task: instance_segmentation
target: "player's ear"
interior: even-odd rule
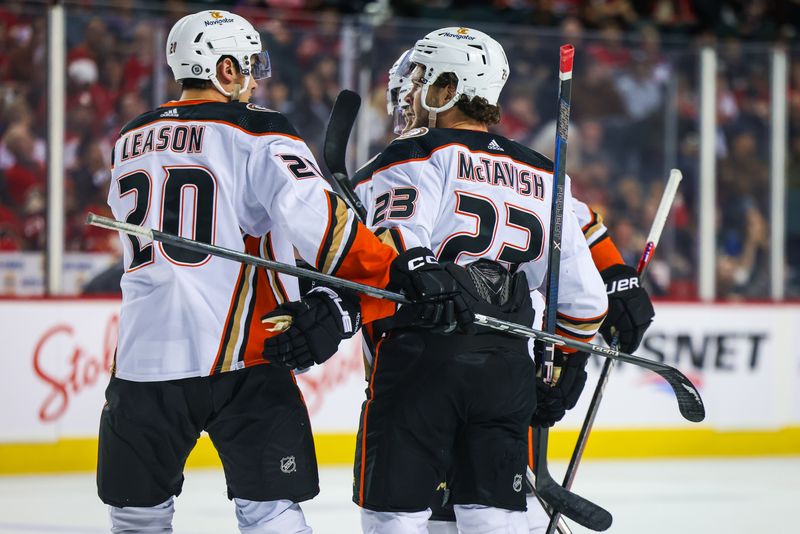
[[[455,96],[457,88],[455,84],[448,84],[447,88],[446,89],[446,97],[445,102],[448,102]]]
[[[229,83],[235,80],[237,72],[237,69],[236,69],[232,59],[227,57],[218,63],[217,68],[217,77],[220,82],[224,84]]]

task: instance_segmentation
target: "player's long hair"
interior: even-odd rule
[[[492,105],[483,97],[476,96],[471,99],[465,95],[461,95],[455,106],[463,113],[470,118],[489,126],[499,123],[501,118],[501,110],[499,105]],[[457,79],[455,73],[442,73],[433,85],[442,88],[450,86],[457,87]]]

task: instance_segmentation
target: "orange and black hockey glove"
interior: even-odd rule
[[[652,322],[654,315],[653,305],[646,290],[639,285],[637,272],[633,267],[623,264],[616,264],[607,268],[600,273],[605,283],[608,296],[608,310],[607,315],[599,330],[606,342],[610,345],[615,335],[618,336],[620,350],[631,353],[637,349],[646,330]]]
[[[294,369],[305,369],[316,363],[321,364],[335,354],[341,341],[351,337],[361,328],[361,315],[360,302],[357,294],[349,290],[319,286],[313,288],[299,301],[285,303],[263,317],[262,322],[268,330],[282,332],[265,340],[263,355],[270,362]]]

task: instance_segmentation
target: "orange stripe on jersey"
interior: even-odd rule
[[[237,129],[248,135],[257,137],[270,136],[275,136],[286,137],[297,141],[304,142],[301,138],[284,133],[276,132],[271,132],[257,133],[251,132],[235,124],[224,121],[209,119],[184,119],[172,117],[168,117],[164,118],[158,118],[124,132],[124,136],[130,133],[149,126],[158,122],[189,122],[212,123],[219,124]]]
[[[369,396],[364,406],[364,411],[362,419],[361,434],[361,460],[359,482],[359,505],[363,507],[364,503],[364,490],[366,463],[366,452],[367,420],[369,408],[374,399],[374,384],[376,371],[378,363],[379,352],[383,339],[376,345],[371,375],[368,388]]]
[[[580,336],[573,333],[565,330],[559,327],[556,327],[556,334],[560,335],[564,337],[578,341],[585,342],[590,342],[595,334],[588,336]],[[577,352],[577,349],[570,348],[562,345],[558,347],[558,350],[566,354],[571,354]]]
[[[483,154],[509,160],[520,165],[540,171],[548,174],[552,174],[552,171],[536,167],[527,162],[523,162],[507,156],[490,152],[470,149],[468,146],[461,143],[450,143],[436,147],[426,157],[414,158],[393,162],[373,172],[373,177],[382,171],[401,164],[420,161],[425,161],[429,159],[437,152],[443,149],[454,146],[463,147],[469,152],[475,154]]]
[[[534,462],[534,450],[533,433],[533,429],[530,425],[528,428],[528,464],[532,471],[535,467]]]
[[[391,263],[397,256],[397,252],[391,247],[380,242],[378,238],[361,223],[357,223],[352,231],[356,233],[352,244],[344,257],[340,260],[341,264],[336,272],[336,276],[360,283],[380,288],[385,288],[389,281],[389,271]],[[367,296],[360,294],[363,321],[365,324],[394,314],[395,305],[390,301]]]
[[[158,107],[162,108],[171,107],[192,105],[205,103],[209,103],[220,102],[220,101],[208,99],[190,99],[188,100],[180,100],[178,101],[174,100],[163,103]]]
[[[613,265],[621,264],[625,263],[619,251],[609,236],[607,235],[591,245],[590,250],[594,263],[598,271],[602,271]]]
[[[245,367],[264,363],[263,352],[265,339],[276,334],[268,333],[261,323],[261,317],[273,310],[287,299],[286,295],[279,293],[282,288],[281,283],[277,276],[263,269],[259,269],[257,283],[258,290],[249,323],[249,329],[243,353],[243,359]],[[263,257],[274,260],[274,253],[271,248],[271,238],[269,233],[260,240],[256,240],[248,252],[252,254],[258,254],[260,250],[265,253]]]

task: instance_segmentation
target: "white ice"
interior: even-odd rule
[[[593,461],[582,464],[574,490],[606,508],[614,515],[614,523],[609,532],[620,534],[742,534],[747,533],[796,534],[800,530],[793,518],[800,504],[800,457],[759,459],[652,461]],[[108,532],[107,510],[96,497],[93,474],[0,477],[0,534],[96,534]],[[187,472],[183,494],[176,499],[175,534],[237,534],[232,504],[226,497],[224,480],[221,470],[192,470]],[[321,473],[321,495],[302,505],[316,534],[347,534],[359,532],[358,509],[350,500],[352,472],[349,468],[324,468]],[[553,475],[564,470],[564,465],[553,461]],[[590,532],[571,523],[575,534]]]

